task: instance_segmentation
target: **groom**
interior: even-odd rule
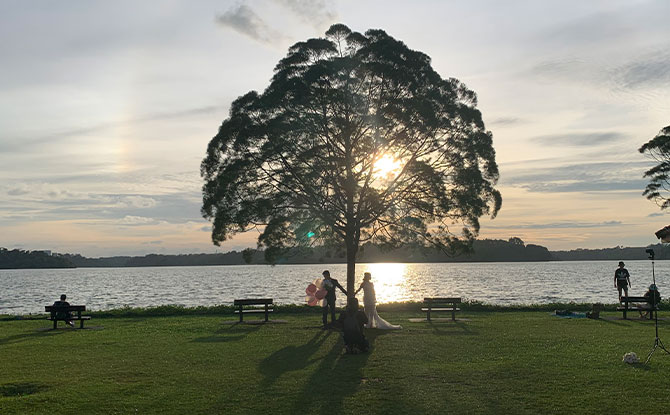
[[[328,325],[328,314],[329,308],[331,315],[331,324],[335,322],[335,312],[336,292],[335,287],[339,288],[346,296],[347,294],[346,290],[341,286],[337,280],[330,277],[330,272],[326,269],[322,274],[324,278],[323,288],[326,289],[327,293],[325,297],[325,303],[323,307],[323,326],[325,329]]]

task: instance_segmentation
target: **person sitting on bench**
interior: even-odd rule
[[[74,323],[71,319],[71,312],[67,311],[60,311],[55,314],[58,319],[67,319],[65,323],[74,328]],[[70,305],[66,300],[66,295],[62,294],[59,301],[54,302],[53,306],[58,307],[69,307]]]
[[[342,325],[344,341],[347,353],[354,354],[358,352],[367,352],[369,348],[369,343],[363,333],[364,325],[368,323],[368,319],[364,312],[359,310],[359,304],[357,298],[351,298],[344,312],[341,313],[339,320]]]
[[[650,312],[655,309],[658,304],[659,304],[661,300],[661,296],[655,284],[651,284],[648,289],[644,296],[647,300],[646,304],[641,305],[641,307],[649,308],[649,310],[645,312],[640,311],[640,317],[646,317],[650,316]]]

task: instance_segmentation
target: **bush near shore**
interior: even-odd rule
[[[139,317],[147,317],[193,315],[233,315],[235,308],[231,305],[223,305],[188,307],[180,305],[163,305],[151,307],[124,307],[107,310],[89,311],[85,313],[96,318]],[[466,300],[459,307],[463,312],[472,311],[490,312],[499,311],[503,312],[514,311],[543,311],[566,310],[578,312],[585,312],[592,309],[592,303],[561,303],[498,305]],[[394,302],[377,305],[378,312],[408,312],[413,311],[417,313],[417,317],[421,315],[422,302],[407,301],[409,302]],[[295,314],[308,313],[321,314],[321,307],[311,307],[306,305],[286,304],[274,304],[274,314],[280,313]],[[42,319],[46,314],[41,314],[20,316],[10,315],[0,315],[0,320],[31,319]],[[604,311],[615,311],[620,303],[604,304]],[[670,310],[670,299],[664,299],[660,305],[661,310]]]

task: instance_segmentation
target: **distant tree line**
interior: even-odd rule
[[[519,238],[514,237],[507,240],[478,240],[474,242],[474,253],[453,256],[448,256],[441,250],[407,246],[389,250],[368,242],[361,246],[357,259],[358,262],[494,262],[517,261],[546,261],[554,259],[546,247],[525,243]],[[115,257],[91,258],[84,257],[78,254],[74,255],[67,254],[62,255],[78,267],[131,267],[154,266],[190,266],[215,265],[267,264],[263,250],[247,249],[243,251],[232,251],[227,253],[167,255],[154,254],[138,257],[119,256]],[[278,258],[276,264],[342,263],[346,263],[346,250],[329,247],[313,247],[294,251],[291,255]]]
[[[15,249],[11,250],[0,247],[0,269],[13,269],[36,268],[74,268],[75,264],[66,258],[58,255],[53,256],[44,251],[31,251]]]
[[[644,251],[649,248],[654,250],[656,260],[670,260],[670,246],[659,244],[642,247],[617,247],[598,249],[579,249],[567,251],[550,251],[545,247],[533,244],[525,244],[519,237],[513,237],[508,240],[490,239],[478,240],[474,242],[472,253],[453,256],[448,256],[442,251],[434,249],[425,249],[408,246],[390,250],[371,243],[362,245],[357,256],[357,262],[407,262],[414,263],[437,262],[512,262],[604,260],[611,261],[648,259],[648,254]],[[8,250],[0,247],[0,269],[35,268],[110,267],[179,266],[267,264],[263,250],[250,249],[213,254],[189,254],[171,255],[151,254],[137,257],[123,256],[88,258],[78,254],[51,254],[41,251]],[[279,258],[277,264],[346,263],[346,252],[342,249],[327,247],[306,248],[291,255]]]
[[[596,260],[609,260],[613,261],[624,260],[638,260],[649,259],[645,249],[653,249],[655,253],[655,259],[660,260],[666,260],[670,259],[670,247],[662,244],[656,244],[643,247],[625,247],[619,246],[610,248],[594,249],[579,249],[567,251],[550,251],[554,260],[565,261]]]

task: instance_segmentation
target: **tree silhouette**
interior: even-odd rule
[[[364,36],[341,24],[330,26],[325,37],[296,43],[276,66],[271,83],[262,94],[252,91],[234,101],[229,114],[210,143],[200,171],[204,181],[202,214],[213,222],[212,241],[217,245],[236,233],[259,228],[258,246],[265,249],[266,259],[272,263],[293,247],[336,243],[347,253],[347,289],[351,296],[354,291],[356,255],[362,242],[371,241],[391,246],[407,243],[438,247],[450,253],[468,249],[479,230],[479,218],[487,214],[496,215],[503,200],[494,186],[499,176],[491,133],[485,130],[474,92],[454,78],[443,79],[432,69],[428,55],[410,49],[381,30],[368,30]]]
[[[670,207],[670,200],[667,195],[670,190],[670,126],[665,126],[658,134],[639,149],[640,153],[645,153],[658,163],[653,167],[645,172],[644,177],[651,178],[643,193],[646,198],[653,201],[659,205],[662,210]]]

